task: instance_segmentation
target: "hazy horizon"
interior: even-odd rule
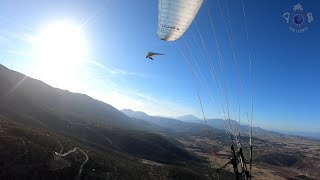
[[[0,41],[1,63],[9,67],[43,81],[55,87],[86,94],[120,109],[128,108],[145,112],[152,115],[175,117],[190,114],[203,118],[197,95],[197,89],[184,56],[190,56],[196,76],[205,116],[209,118],[230,118],[246,122],[251,113],[251,94],[254,98],[253,125],[268,129],[295,130],[313,132],[320,132],[319,126],[314,126],[319,120],[319,105],[320,97],[318,93],[320,78],[317,48],[320,44],[318,33],[320,29],[317,17],[320,17],[318,9],[320,2],[310,1],[301,1],[304,11],[313,13],[314,21],[308,25],[308,31],[299,34],[291,32],[282,14],[290,11],[298,2],[283,2],[273,1],[263,2],[247,1],[246,10],[249,39],[249,47],[246,41],[245,21],[240,2],[229,4],[225,2],[220,2],[221,11],[215,2],[209,2],[201,8],[195,20],[183,37],[173,44],[159,40],[156,36],[157,26],[157,1],[144,1],[139,3],[120,1],[96,1],[86,2],[62,1],[49,4],[40,1],[36,4],[21,1],[19,6],[15,6],[15,2],[5,1],[0,9]],[[205,62],[203,50],[199,49],[197,43],[201,44],[201,35],[209,51],[208,53],[217,69],[217,77],[228,91],[226,101],[222,98],[216,85]],[[229,69],[219,73],[219,58],[211,25],[215,28],[225,65]],[[248,46],[252,51],[253,80],[251,83],[249,75]],[[154,61],[146,60],[145,56],[148,51],[160,52],[166,55],[155,57]],[[234,65],[234,55],[237,57],[240,75],[240,81]],[[233,52],[229,41],[228,35],[232,38]],[[62,43],[64,39],[70,39],[70,42]],[[252,83],[253,93],[249,90]],[[65,33],[63,29],[70,30]],[[203,79],[208,80],[207,85]],[[237,115],[240,108],[241,114]],[[210,92],[206,89],[210,86]],[[226,17],[229,21],[225,22]]]
[[[320,123],[320,52],[320,1],[312,0],[271,0],[267,1],[245,0],[236,1],[228,0],[142,0],[138,1],[122,0],[35,0],[29,1],[1,0],[0,17],[0,179],[175,179],[179,180],[210,179],[320,179]]]

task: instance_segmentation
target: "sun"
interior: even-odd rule
[[[35,37],[34,42],[34,47],[35,65],[37,69],[37,73],[41,76],[41,79],[57,84],[70,84],[71,78],[75,78],[74,76],[79,73],[79,69],[84,63],[87,52],[86,53],[87,49],[84,34],[78,26],[69,21],[64,20],[64,21],[49,24],[42,29],[39,34]]]

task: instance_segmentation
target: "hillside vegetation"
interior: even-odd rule
[[[67,179],[79,177],[79,169],[85,161],[80,176],[97,179],[148,179],[152,177],[159,179],[210,179],[212,175],[205,159],[188,151],[175,139],[160,134],[167,131],[154,124],[136,119],[132,119],[111,106],[88,96],[54,88],[40,81],[28,77],[24,75],[1,66],[0,71],[0,137],[1,141],[0,150],[0,177],[12,179]],[[64,157],[56,156],[57,152],[65,153],[75,148],[78,150]],[[89,160],[85,163],[86,157],[84,153],[88,155]],[[151,133],[155,128],[157,133]]]

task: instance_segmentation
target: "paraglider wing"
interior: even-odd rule
[[[158,17],[158,33],[157,31],[158,36],[161,40],[170,41],[174,41],[184,34],[184,33],[188,28],[194,19],[198,12],[204,0],[159,0],[158,7],[159,12]]]

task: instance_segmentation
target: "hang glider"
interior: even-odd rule
[[[153,57],[153,56],[160,55],[165,55],[163,54],[151,52],[148,52],[146,56],[146,58],[153,60],[154,60]]]

